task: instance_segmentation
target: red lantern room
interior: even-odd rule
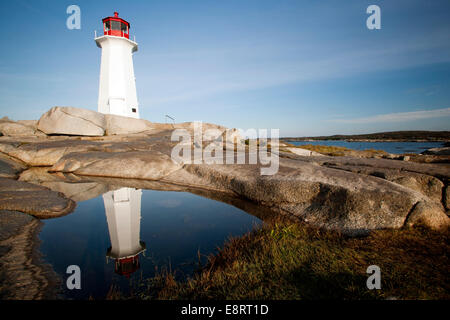
[[[127,21],[119,17],[117,12],[114,12],[114,17],[107,17],[103,19],[102,19],[104,31],[104,35],[108,35],[122,37],[129,39],[129,35],[130,25]]]
[[[125,276],[126,278],[130,278],[130,276],[140,268],[139,255],[135,255],[137,256],[126,258],[116,259],[115,264],[115,271],[117,274]]]

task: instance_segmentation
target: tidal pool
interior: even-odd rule
[[[199,252],[201,262],[205,264],[207,255],[212,254],[231,236],[240,236],[263,223],[260,219],[234,206],[187,192],[145,190],[130,188],[122,188],[85,201],[78,202],[76,210],[67,216],[45,220],[40,235],[41,244],[40,249],[45,261],[49,263],[61,278],[61,296],[66,299],[84,299],[91,298],[104,299],[112,286],[127,294],[142,280],[153,276],[156,270],[163,268],[175,270],[178,277],[185,277],[193,274],[199,263]],[[78,265],[81,271],[81,289],[67,290],[66,280],[69,276],[66,271],[69,265]]]

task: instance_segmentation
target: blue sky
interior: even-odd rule
[[[131,34],[135,36],[140,48],[133,58],[141,117],[156,122],[165,122],[164,114],[174,116],[177,122],[198,120],[239,128],[279,128],[281,136],[296,136],[361,133],[398,130],[450,130],[450,2],[405,0],[387,1],[327,1],[242,0],[238,1],[34,1],[1,1],[3,39],[0,54],[0,115],[16,119],[38,119],[42,113],[55,105],[97,109],[100,51],[93,40],[94,30],[101,31],[101,19],[118,10],[120,16],[131,23]],[[381,30],[368,30],[366,26],[366,9],[371,3],[381,7]],[[81,30],[66,29],[66,7],[76,3],[81,9]]]

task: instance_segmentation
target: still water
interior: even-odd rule
[[[362,142],[339,140],[319,140],[315,141],[287,141],[287,142],[297,146],[309,144],[314,145],[335,146],[340,147],[344,147],[355,150],[365,150],[369,149],[382,150],[389,153],[397,154],[410,153],[414,153],[418,154],[428,149],[433,148],[443,147],[444,142]]]
[[[198,251],[204,263],[208,254],[215,253],[217,248],[222,246],[230,236],[238,236],[262,224],[261,220],[233,206],[186,192],[143,190],[131,188],[123,188],[89,200],[78,202],[76,210],[67,216],[43,221],[44,225],[40,234],[41,244],[41,252],[46,260],[60,276],[62,280],[61,290],[64,298],[85,299],[91,297],[104,299],[112,284],[124,292],[129,292],[139,280],[153,276],[156,268],[167,267],[176,270],[179,277],[191,276],[199,262]],[[66,270],[69,265],[78,265],[81,270],[81,290],[67,290],[65,283],[67,277]]]

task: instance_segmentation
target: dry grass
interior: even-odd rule
[[[314,145],[308,144],[306,145],[296,146],[296,147],[320,153],[325,155],[334,156],[351,156],[371,158],[372,157],[381,157],[387,155],[386,151],[372,149],[362,150],[363,151],[349,149],[345,147],[332,146]]]
[[[343,156],[347,153],[351,151],[350,149],[343,147],[330,146],[316,145],[307,144],[307,145],[296,146],[300,148],[312,151],[331,156]]]
[[[400,299],[450,299],[450,289],[448,277],[449,256],[449,232],[441,233],[422,228],[377,231],[364,238],[348,238],[333,232],[322,231],[290,222],[280,222],[269,224],[242,237],[230,240],[218,255],[210,257],[208,264],[199,271],[193,278],[180,282],[176,281],[173,274],[162,273],[144,283],[135,297],[146,299],[348,299],[384,299],[394,297]],[[377,265],[381,268],[382,290],[368,290],[366,286],[367,275],[366,270],[369,265]]]

